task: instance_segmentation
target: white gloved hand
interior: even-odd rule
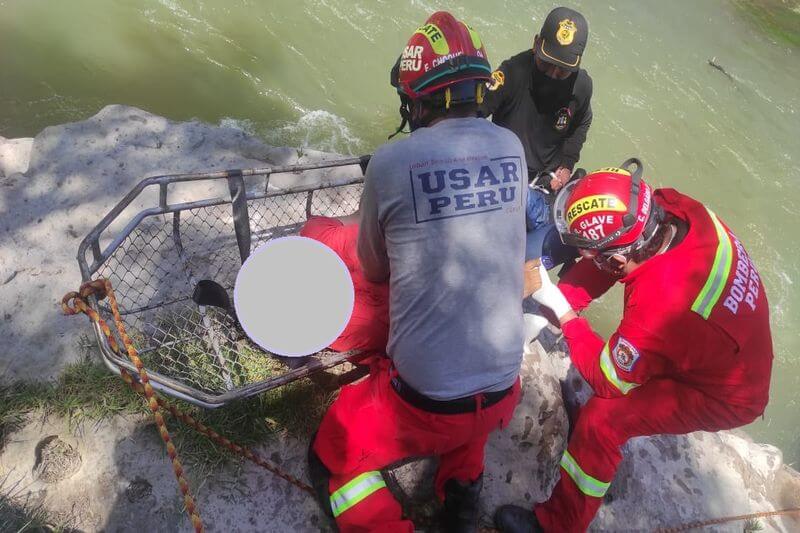
[[[545,267],[541,263],[538,267],[541,281],[541,287],[532,294],[533,299],[540,304],[549,308],[553,311],[557,318],[561,319],[565,315],[573,310],[564,296],[555,284],[552,283]]]

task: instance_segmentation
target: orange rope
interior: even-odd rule
[[[312,487],[293,476],[284,472],[249,449],[234,443],[158,396],[150,384],[146,370],[134,346],[125,329],[111,284],[107,279],[100,279],[82,284],[79,291],[66,294],[62,300],[62,308],[65,315],[86,314],[94,322],[98,324],[114,352],[121,355],[118,343],[107,324],[94,309],[90,307],[86,300],[92,294],[99,300],[108,298],[115,324],[125,346],[128,357],[138,369],[139,381],[135,380],[126,369],[120,369],[122,379],[138,393],[144,396],[153,415],[161,437],[164,442],[190,518],[197,533],[204,532],[203,526],[188,484],[184,477],[184,471],[159,409],[166,409],[175,417],[229,451],[244,457],[290,483],[305,492],[314,495]],[[780,510],[741,515],[698,521],[668,528],[657,528],[656,533],[676,533],[724,523],[783,515],[800,514],[800,508],[789,508]],[[482,531],[493,531],[493,528],[483,528]],[[70,307],[70,300],[75,301]]]
[[[684,524],[679,526],[668,528],[660,528],[655,531],[658,533],[675,533],[702,528],[707,526],[751,519],[764,518],[775,516],[783,515],[800,514],[800,508],[790,508],[774,511],[770,511],[712,519]]]
[[[98,325],[108,341],[110,348],[118,355],[122,356],[118,342],[104,319],[87,303],[87,298],[93,295],[99,300],[108,298],[115,325],[125,347],[127,355],[137,370],[139,378],[137,382],[126,369],[120,369],[122,379],[138,393],[144,396],[153,415],[160,435],[164,443],[183,497],[185,506],[196,532],[202,533],[204,528],[189,487],[184,475],[184,470],[160,410],[165,408],[175,417],[231,452],[242,456],[292,484],[302,490],[313,495],[314,491],[311,487],[295,477],[283,472],[279,468],[265,460],[248,448],[237,445],[158,396],[149,381],[148,374],[126,330],[121,317],[111,283],[105,279],[99,279],[82,284],[78,292],[70,292],[64,296],[61,303],[65,315],[85,314]]]

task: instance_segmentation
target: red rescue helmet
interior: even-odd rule
[[[643,171],[642,163],[638,159],[632,158],[623,163],[620,168],[610,167],[597,170],[578,180],[572,182],[562,189],[555,202],[554,215],[556,226],[564,243],[584,250],[600,252],[612,250],[622,254],[638,249],[654,235],[659,223],[658,216],[653,216],[652,189],[641,178]],[[636,167],[632,173],[629,169],[632,165]]]
[[[400,94],[413,99],[423,98],[449,86],[460,85],[452,88],[452,93],[447,100],[447,104],[477,100],[479,104],[482,99],[483,81],[490,81],[492,71],[481,40],[477,33],[465,23],[458,20],[447,11],[438,11],[430,16],[422,27],[418,28],[408,42],[391,72],[391,82]],[[470,84],[461,84],[468,80],[476,80]]]

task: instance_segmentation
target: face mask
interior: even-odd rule
[[[565,79],[561,80],[551,78],[537,68],[534,60],[533,71],[533,85],[531,91],[534,101],[538,110],[543,113],[553,113],[567,104],[571,96],[576,76],[574,73]]]

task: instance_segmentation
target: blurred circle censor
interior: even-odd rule
[[[310,238],[291,236],[272,240],[256,249],[244,263],[237,276],[234,291],[234,306],[241,325],[248,337],[266,351],[279,355],[299,357],[320,351],[332,343],[343,331],[351,316],[354,303],[354,289],[351,276],[344,262],[327,246]]]

